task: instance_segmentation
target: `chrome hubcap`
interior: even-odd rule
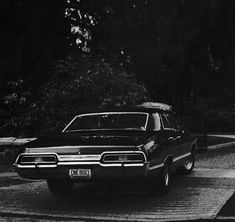
[[[192,168],[193,164],[192,157],[190,159],[185,162],[185,167],[188,171],[189,170]]]
[[[169,180],[169,173],[168,168],[166,165],[165,174],[165,185],[168,186]]]

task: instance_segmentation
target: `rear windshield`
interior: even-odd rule
[[[144,130],[146,129],[147,121],[148,114],[146,113],[128,112],[130,113],[106,113],[90,114],[86,114],[80,115],[73,119],[73,120],[64,130],[64,132],[72,131],[89,130]]]

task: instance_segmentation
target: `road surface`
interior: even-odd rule
[[[14,173],[4,173],[0,174],[0,221],[7,219],[9,221],[18,218],[18,221],[45,220],[63,220],[94,221],[168,221],[202,219],[215,219],[223,206],[226,202],[233,194],[235,190],[235,170],[207,169],[196,169],[191,176],[176,176],[170,193],[166,195],[162,195],[153,190],[152,184],[130,184],[128,187],[124,185],[113,186],[109,186],[105,184],[88,184],[76,185],[74,192],[60,197],[53,196],[48,190],[44,181],[34,181],[22,180]]]

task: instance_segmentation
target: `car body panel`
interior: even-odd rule
[[[157,108],[136,107],[130,112],[125,111],[124,113],[145,113],[147,116],[147,121],[145,127],[138,130],[134,129],[103,129],[101,130],[95,129],[68,131],[66,126],[62,133],[52,136],[40,138],[27,144],[25,152],[19,155],[15,162],[16,170],[21,177],[32,179],[69,178],[75,181],[91,181],[107,179],[118,179],[139,178],[156,177],[160,172],[166,161],[170,161],[172,165],[172,169],[179,167],[182,163],[190,154],[194,141],[190,134],[184,133],[182,129],[175,127],[164,127],[163,120],[163,115],[170,115],[165,105],[163,110]],[[91,178],[87,180],[83,178],[71,178],[68,171],[72,169],[89,169],[91,172]],[[106,111],[104,115],[110,115]],[[117,114],[122,115],[122,111]],[[112,114],[118,112],[111,112]]]

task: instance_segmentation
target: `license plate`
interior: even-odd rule
[[[77,178],[90,179],[91,177],[91,169],[70,169],[69,172],[69,176],[72,178]]]

